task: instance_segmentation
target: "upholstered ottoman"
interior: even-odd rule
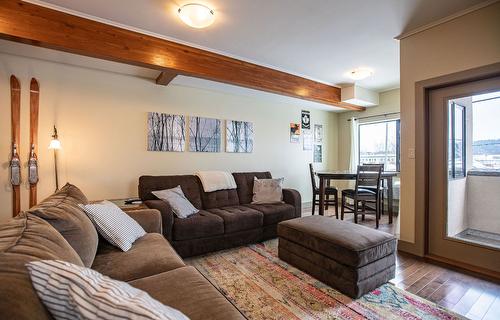
[[[300,269],[321,281],[339,290],[352,298],[358,298],[385,283],[395,276],[395,262],[396,238],[390,234],[366,227],[324,216],[310,216],[281,222],[278,226],[279,246],[279,258]]]

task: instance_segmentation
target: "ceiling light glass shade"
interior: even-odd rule
[[[373,74],[373,70],[366,68],[356,68],[348,73],[348,75],[351,79],[356,80],[361,80],[366,78],[372,75]]]
[[[194,28],[203,28],[207,27],[213,23],[215,19],[214,12],[209,8],[200,4],[192,4],[187,4],[183,6],[178,9],[178,14],[181,20],[188,25]]]
[[[55,150],[61,149],[61,143],[58,139],[54,139],[52,140],[51,140],[49,145],[49,149],[57,149]]]

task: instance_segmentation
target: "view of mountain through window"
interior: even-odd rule
[[[500,170],[500,91],[479,95],[472,97],[472,156],[472,170]]]

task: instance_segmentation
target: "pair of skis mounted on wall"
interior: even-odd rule
[[[12,141],[11,145],[10,176],[13,193],[13,216],[16,216],[21,210],[21,197],[20,193],[21,177],[21,163],[19,155],[20,135],[20,111],[21,107],[20,103],[21,89],[18,79],[13,74],[10,79],[11,99],[11,133]],[[39,179],[38,174],[38,161],[36,153],[38,146],[38,126],[39,104],[39,85],[36,79],[32,78],[30,84],[30,155],[28,163],[28,180],[30,185],[29,202],[30,207],[34,206],[37,202],[37,184]]]

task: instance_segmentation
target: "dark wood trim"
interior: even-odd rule
[[[326,104],[346,109],[361,111],[366,108],[340,102],[340,88],[283,72],[181,44],[132,31],[18,0],[2,0],[0,4],[0,38],[67,52],[113,61],[154,69],[159,71],[172,70],[178,74],[211,80]]]
[[[162,71],[156,79],[156,84],[166,86],[179,74],[172,72]]]
[[[475,81],[482,80],[500,75],[500,63],[493,64],[454,73],[421,81],[415,83],[415,170],[417,173],[415,177],[415,238],[414,243],[406,242],[402,245],[401,249],[406,252],[410,252],[419,256],[424,256],[428,254],[428,200],[429,150],[430,140],[429,133],[429,91],[449,86],[462,84]]]

